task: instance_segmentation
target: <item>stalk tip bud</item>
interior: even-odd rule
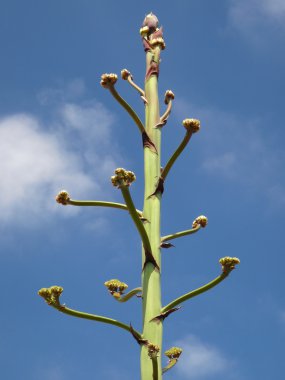
[[[116,298],[120,298],[120,297],[128,287],[128,285],[116,279],[112,279],[110,280],[105,282],[104,284],[107,288],[111,295],[115,297]]]
[[[67,205],[70,199],[70,197],[67,191],[65,190],[63,190],[59,192],[55,198],[57,203],[64,205]]]
[[[192,133],[195,133],[199,131],[200,129],[200,121],[198,119],[194,119],[190,118],[188,119],[184,119],[182,123],[186,130]]]
[[[194,220],[192,224],[192,228],[195,228],[199,226],[199,225],[204,228],[208,223],[208,218],[206,216],[202,215],[200,216],[199,216]]]
[[[168,90],[165,92],[165,96],[164,101],[166,105],[168,104],[170,100],[174,100],[175,96],[173,92],[171,90]]]
[[[120,188],[122,186],[130,186],[130,184],[136,180],[136,176],[135,175],[132,171],[128,171],[122,168],[117,168],[115,171],[115,175],[111,177],[111,181],[114,187]]]
[[[131,75],[130,71],[126,70],[128,69],[123,69],[121,72],[121,76],[123,80],[127,80]]]
[[[100,83],[103,88],[109,88],[109,87],[114,85],[117,81],[117,75],[113,73],[106,73],[101,75],[101,81]]]
[[[172,359],[178,359],[180,356],[182,352],[182,349],[178,347],[173,347],[163,353],[171,360]]]
[[[60,306],[59,298],[63,291],[63,288],[59,286],[52,286],[48,288],[42,288],[38,291],[38,295],[39,295],[44,298],[46,302],[50,305],[53,305]]]
[[[158,18],[151,12],[148,14],[147,14],[143,22],[142,27],[143,27],[142,30],[145,27],[147,27],[149,31],[149,33],[152,33],[157,30],[159,22]]]
[[[151,343],[148,343],[147,348],[148,346],[148,356],[152,359],[154,359],[158,357],[158,354],[160,350],[159,346],[155,345]]]
[[[235,269],[235,265],[236,265],[240,264],[240,260],[236,257],[224,257],[219,260],[219,262],[222,266],[222,269],[223,273],[228,273]]]
[[[144,38],[150,33],[149,27],[147,26],[145,26],[141,28],[140,31],[141,36]]]

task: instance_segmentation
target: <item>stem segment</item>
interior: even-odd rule
[[[145,92],[148,103],[146,106],[146,131],[149,136],[157,148],[157,154],[155,155],[148,149],[144,149],[145,192],[143,213],[145,218],[150,222],[145,227],[151,246],[153,255],[159,266],[161,261],[160,256],[160,209],[161,195],[159,194],[153,198],[148,196],[154,192],[160,173],[160,158],[161,130],[152,128],[159,123],[158,79],[156,75],[152,75],[146,79],[145,88]],[[142,277],[143,299],[143,338],[162,348],[162,324],[151,323],[150,320],[161,312],[161,275],[159,271],[154,271],[151,263],[148,263],[143,269]],[[142,345],[141,352],[141,380],[149,380],[154,378],[154,369],[157,370],[155,374],[157,380],[162,380],[161,356],[157,358],[155,364],[149,358],[147,348]],[[159,55],[160,49],[158,47],[147,52],[146,57],[147,73],[149,72],[154,59]],[[144,264],[145,258],[145,254],[143,249],[142,259]]]
[[[174,300],[164,307],[163,306],[162,312],[165,312],[186,301],[189,299],[199,295],[209,290],[217,285],[221,282],[227,277],[229,273],[227,272],[222,272],[222,274],[210,282],[203,286],[190,292],[183,295]]]
[[[190,229],[179,232],[165,236],[164,235],[161,239],[161,242],[165,242],[171,240],[184,236],[189,235],[195,233],[200,230],[201,226],[202,225],[198,225],[197,227]]]

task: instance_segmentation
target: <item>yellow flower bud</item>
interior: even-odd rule
[[[199,131],[200,129],[200,121],[196,119],[192,119],[191,118],[187,119],[184,119],[182,123],[185,128],[189,131],[193,133],[195,133]]]

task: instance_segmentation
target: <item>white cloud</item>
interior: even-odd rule
[[[39,92],[38,97],[40,104],[44,105],[57,104],[60,102],[65,102],[80,98],[86,93],[86,88],[84,80],[81,78],[76,78],[66,83],[60,83],[60,85],[56,87],[45,88]]]
[[[177,371],[182,375],[185,380],[187,379],[196,380],[211,378],[211,377],[225,374],[227,378],[231,378],[229,375],[229,370],[234,366],[232,360],[230,360],[216,347],[207,343],[203,342],[194,335],[189,335],[181,340],[176,342],[175,345],[182,348],[183,352],[176,367]]]
[[[284,173],[285,155],[283,151],[279,149],[278,136],[272,137],[263,127],[261,120],[250,120],[241,118],[214,108],[208,108],[189,104],[181,100],[177,100],[176,105],[176,113],[180,116],[185,114],[190,108],[193,115],[201,120],[201,132],[197,141],[202,157],[202,167],[208,174],[225,178],[240,184],[243,187],[250,191],[266,197],[275,204],[281,205],[285,205],[285,178]]]
[[[269,29],[273,30],[277,27],[284,27],[285,15],[285,4],[284,0],[231,0],[229,10],[229,23],[233,26],[248,38],[248,41],[253,41],[261,44],[266,35]]]
[[[20,223],[27,225],[36,225],[41,218],[47,218],[55,212],[59,212],[65,216],[78,212],[78,208],[66,207],[63,214],[61,207],[55,204],[54,197],[60,189],[67,189],[73,198],[98,197],[105,198],[109,191],[105,187],[114,169],[118,164],[118,154],[115,146],[111,145],[110,128],[114,120],[113,116],[99,103],[94,100],[80,104],[63,102],[59,104],[56,109],[52,108],[50,112],[56,115],[47,126],[40,117],[29,114],[16,114],[0,118],[0,171],[1,175],[0,190],[0,225]]]
[[[65,380],[66,378],[62,369],[62,368],[57,365],[53,365],[52,367],[43,368],[39,370],[36,371],[36,375],[38,379],[45,380]]]

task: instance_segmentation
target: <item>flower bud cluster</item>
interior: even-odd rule
[[[132,76],[129,70],[125,69],[124,68],[121,72],[121,76],[123,80],[128,80],[129,77],[133,78],[132,77]]]
[[[147,26],[145,26],[140,29],[140,33],[143,38],[147,36],[149,33],[149,27]]]
[[[199,216],[194,220],[192,224],[192,228],[195,228],[199,226],[199,225],[204,228],[208,223],[208,218],[206,216],[202,215],[200,216]]]
[[[157,37],[159,38],[154,38],[148,41],[151,47],[154,48],[158,46],[163,50],[166,48],[166,45],[163,38],[161,37]]]
[[[106,73],[101,75],[101,81],[100,83],[103,88],[108,88],[116,83],[118,78],[116,74],[112,73],[108,74]]]
[[[158,19],[152,12],[147,15],[146,16],[143,22],[142,29],[144,28],[148,28],[148,30],[151,34],[152,33],[157,30],[159,21],[158,20]]]
[[[104,284],[107,288],[111,295],[112,295],[117,298],[119,298],[124,292],[128,287],[128,285],[116,279],[112,279],[110,280],[105,282]]]
[[[160,350],[159,346],[155,345],[151,343],[148,343],[147,347],[148,349],[148,356],[152,359],[154,359],[158,357],[158,354]]]
[[[117,168],[115,171],[115,175],[111,177],[111,181],[113,185],[114,186],[119,188],[122,186],[128,186],[137,179],[136,178],[135,174],[131,171],[128,171],[122,168]]]
[[[63,291],[63,288],[59,286],[54,286],[47,288],[43,288],[38,291],[38,294],[45,299],[48,304],[51,305],[60,305],[59,298]]]
[[[167,90],[165,93],[164,101],[166,105],[167,104],[168,104],[170,100],[174,100],[175,96],[173,92],[171,90]]]
[[[199,131],[200,129],[200,121],[196,119],[192,119],[190,118],[188,119],[184,119],[182,123],[186,130],[192,133],[195,133]]]
[[[163,37],[163,32],[162,28],[158,28],[158,26],[159,22],[157,17],[152,13],[149,13],[145,18],[143,22],[142,28],[140,29],[140,33],[143,39],[146,50],[152,49],[158,47],[162,50],[164,50],[166,46]]]
[[[63,205],[67,205],[70,199],[70,197],[67,191],[65,190],[63,190],[59,192],[55,199],[56,199],[56,202]]]
[[[219,260],[219,262],[222,266],[222,269],[223,273],[228,273],[232,270],[235,269],[235,265],[240,264],[240,260],[236,257],[224,257]]]
[[[178,347],[173,347],[169,349],[170,350],[165,351],[165,355],[171,360],[172,359],[178,359],[180,356],[182,352],[182,349]]]

